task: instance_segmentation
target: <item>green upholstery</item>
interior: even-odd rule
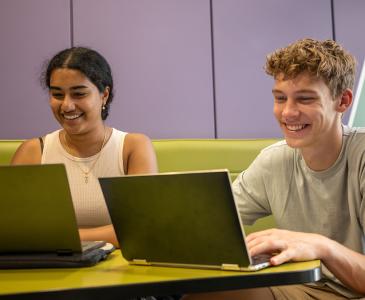
[[[246,169],[258,154],[260,150],[277,141],[273,139],[239,140],[207,139],[180,139],[175,140],[154,140],[153,144],[155,148],[160,172],[182,171],[195,170],[222,169],[229,169],[233,180],[242,170]]]
[[[0,140],[0,165],[3,164],[9,164],[11,160],[11,158],[22,141],[20,140]]]
[[[178,139],[174,140],[154,140],[153,143],[156,153],[160,172],[218,169],[229,169],[231,176],[233,181],[241,171],[247,168],[262,149],[278,141],[277,139],[256,139],[248,140],[238,139],[234,140],[220,139]],[[274,227],[275,225],[272,215],[258,220],[253,226],[245,226],[246,233]]]
[[[263,148],[277,141],[274,139],[233,140],[213,139],[171,139],[169,140],[153,140],[153,144],[155,148],[160,172],[219,169],[227,169],[231,172],[232,181],[243,170],[247,168],[253,160]],[[0,140],[0,164],[9,164],[12,156],[21,142],[20,140]],[[253,226],[245,226],[246,232],[254,231],[275,226],[272,216],[257,221]]]

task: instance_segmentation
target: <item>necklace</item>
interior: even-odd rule
[[[89,180],[89,175],[91,171],[92,171],[96,164],[96,163],[100,157],[103,147],[105,146],[106,140],[107,135],[105,125],[104,127],[104,136],[102,144],[100,149],[98,153],[97,152],[97,156],[94,160],[91,165],[88,169],[84,170],[79,163],[76,163],[76,164],[83,174],[85,182],[85,184],[87,184]],[[71,151],[68,143],[66,137],[66,132],[63,136],[64,143],[66,147],[67,152],[71,154]]]

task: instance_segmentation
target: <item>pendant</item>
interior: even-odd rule
[[[88,182],[88,175],[86,175],[84,177],[86,185]]]

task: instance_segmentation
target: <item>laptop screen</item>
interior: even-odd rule
[[[129,176],[99,179],[122,251],[123,256],[129,261],[138,260],[144,260],[148,262],[170,264],[218,266],[224,264],[235,264],[246,266],[250,265],[250,259],[247,253],[242,226],[239,219],[231,188],[229,174],[227,170],[180,173],[166,173],[150,175]]]
[[[74,209],[70,192],[66,171],[64,165],[60,164],[51,164],[49,165],[32,165],[0,166],[0,179],[1,185],[0,194],[1,204],[0,215],[0,253],[23,253],[66,251],[77,252],[81,252],[81,246]]]

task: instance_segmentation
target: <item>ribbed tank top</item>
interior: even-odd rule
[[[80,167],[84,170],[88,170],[98,156],[98,154],[85,158],[74,157],[67,152],[61,144],[59,134],[61,130],[58,130],[46,135],[43,150],[41,164],[63,163],[65,165],[76,215],[77,221],[79,227],[93,227],[111,224],[111,220],[108,212],[98,179],[100,177],[111,177],[124,175],[123,160],[123,151],[124,139],[127,133],[114,129],[113,128],[111,136],[101,151],[100,156],[94,166],[89,175],[87,184],[85,181],[85,177]]]

